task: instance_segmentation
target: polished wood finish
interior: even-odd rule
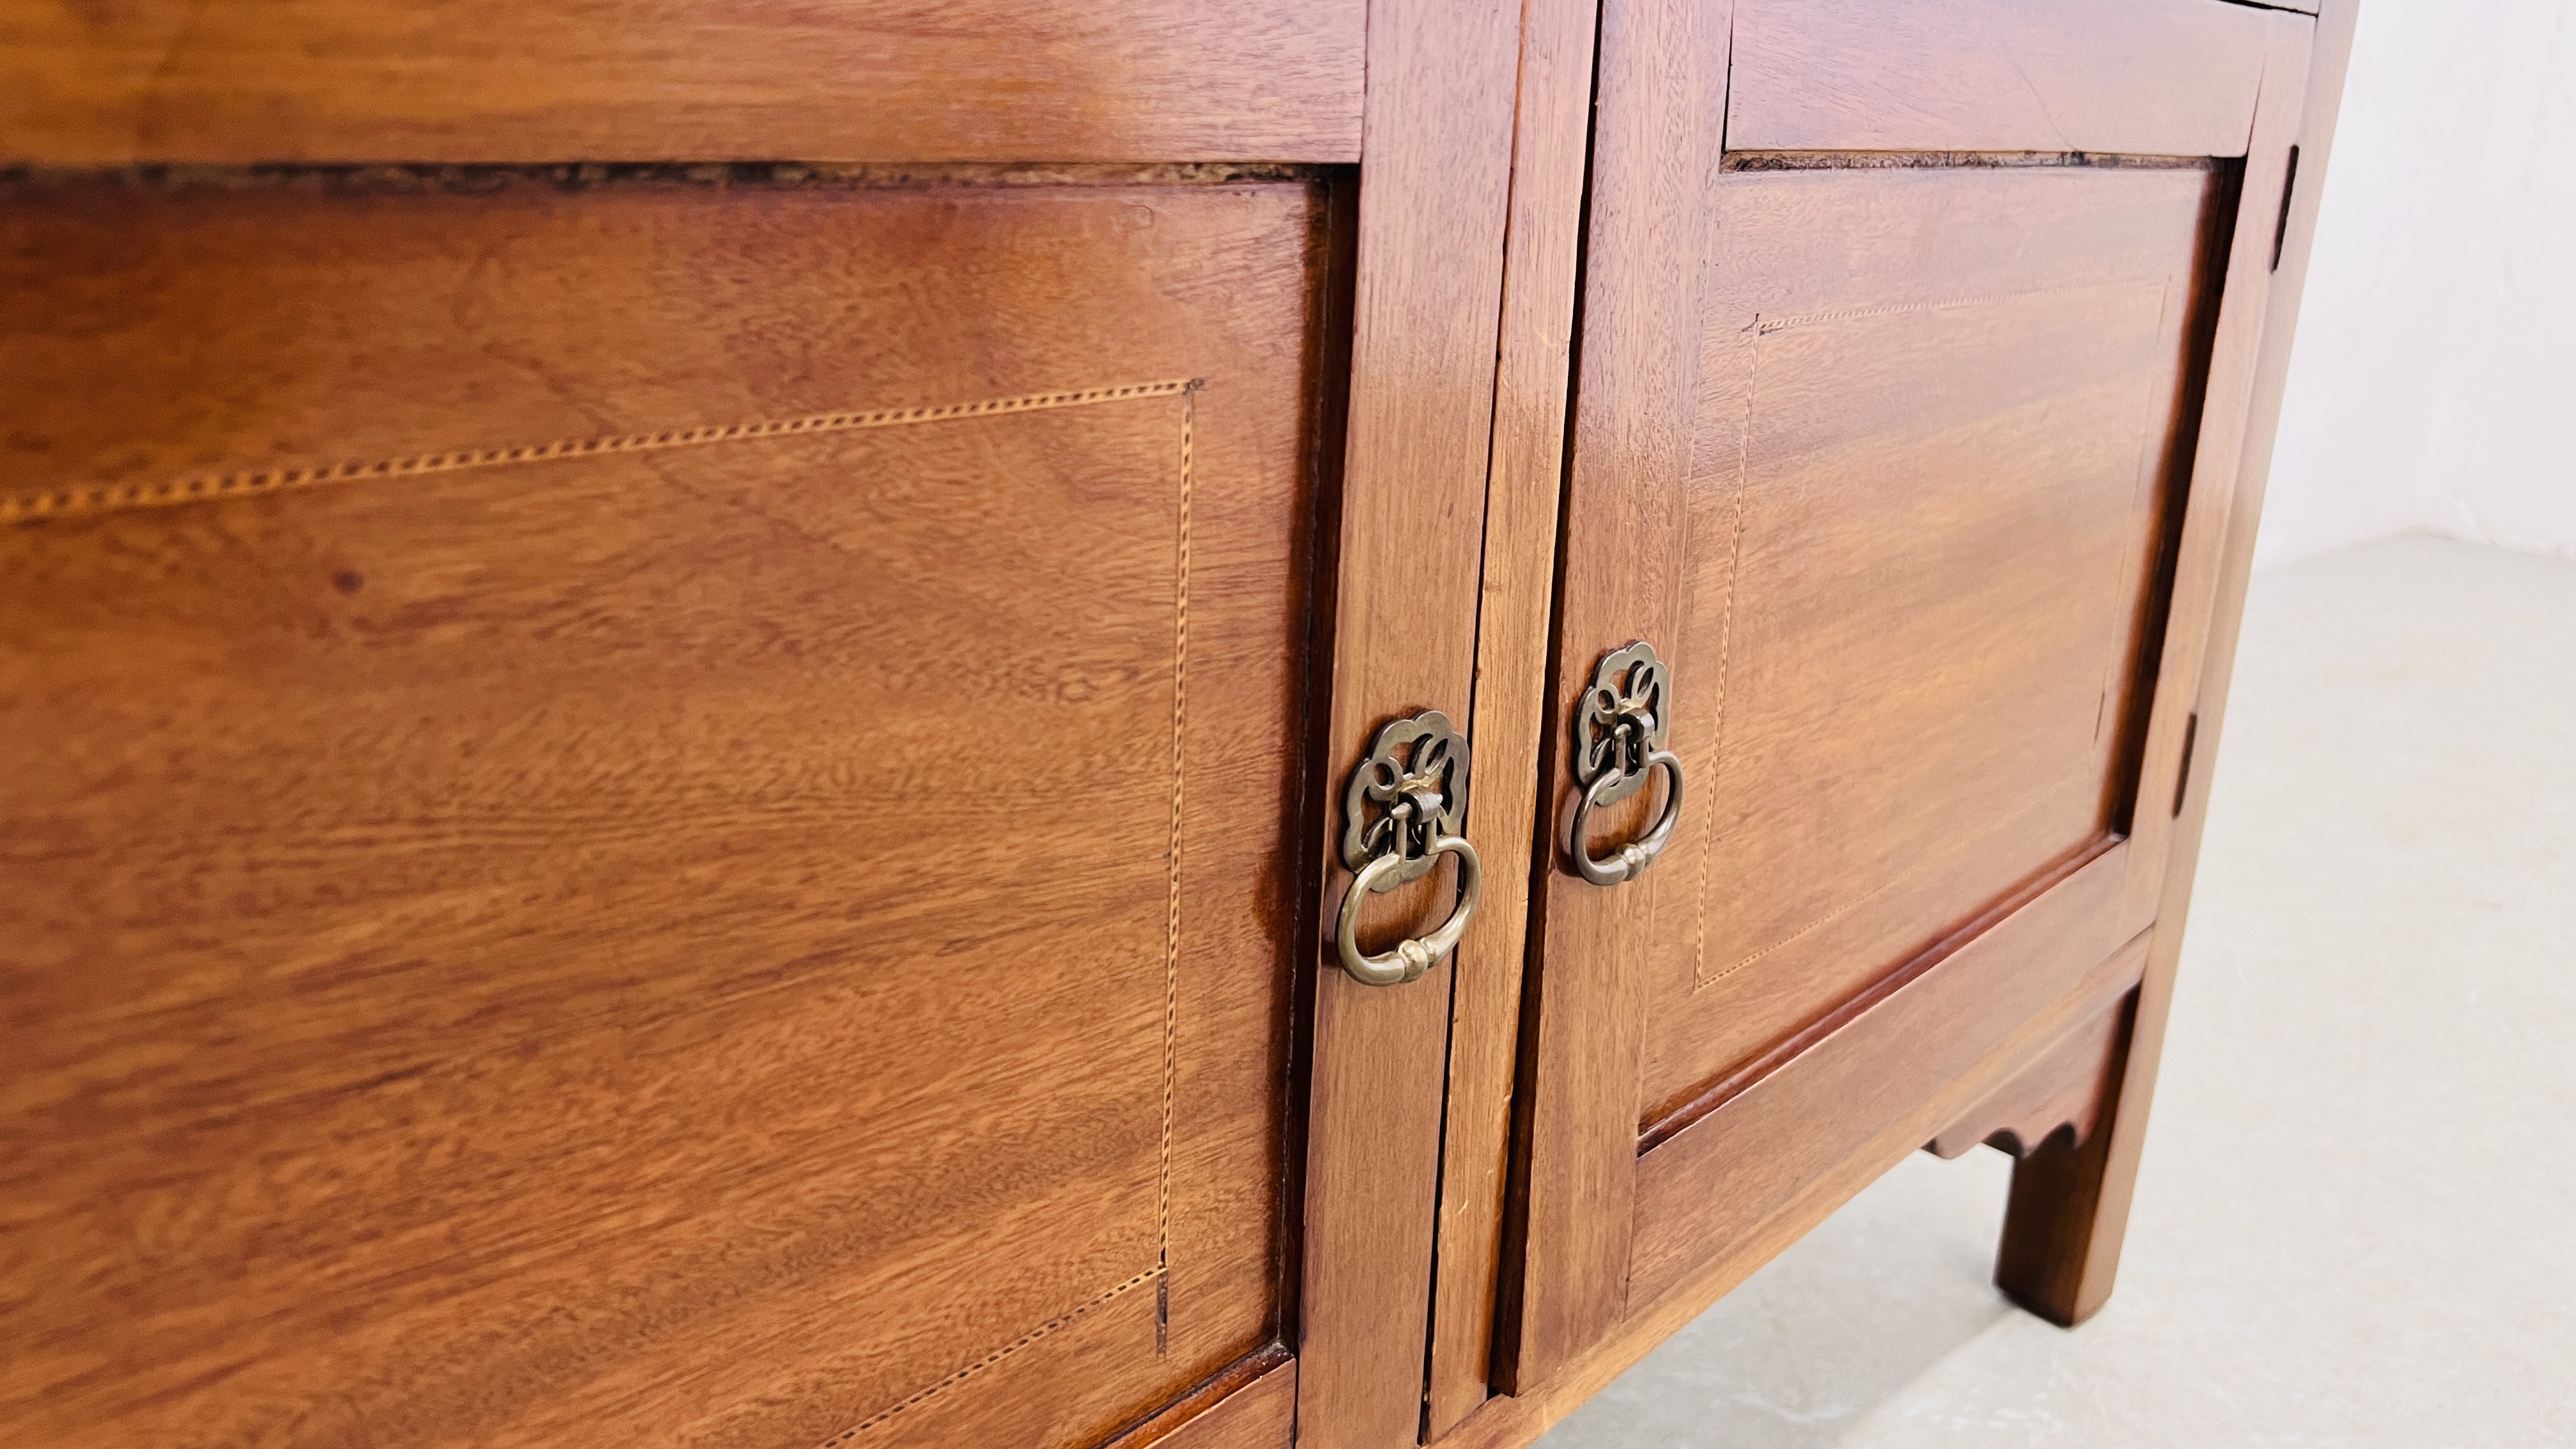
[[[2321,7],[2303,78],[2306,100],[2297,124],[2298,164],[2275,235],[2267,311],[2252,362],[2242,456],[2208,612],[2207,642],[2193,677],[2191,771],[2175,794],[2174,847],[2159,891],[2158,922],[2137,1004],[2132,1039],[2105,1110],[2109,1125],[2078,1151],[2035,1154],[2018,1165],[1999,1260],[1998,1282],[2023,1305],[2060,1323],[2080,1323],[2105,1302],[2114,1281],[2138,1168],[2195,873],[2209,780],[2215,760],[2288,361],[2356,19],[2355,0],[2329,0]],[[2275,52],[2277,65],[2292,65],[2286,35]]]
[[[1638,890],[1663,927],[1647,950],[1639,1126],[1695,1116],[1737,1073],[1995,902],[2121,833],[2124,796],[2141,722],[2140,651],[2152,637],[2155,575],[2172,500],[2171,442],[2184,417],[2200,255],[2214,188],[2204,168],[1848,168],[1730,174],[1713,199],[1722,256],[1712,269],[1681,596],[1688,614],[1664,636],[1676,673],[1675,744],[1696,786],[1697,817]]]
[[[5,563],[8,735],[62,744],[6,783],[8,1289],[12,1341],[3,1419],[42,1443],[616,1443],[683,1432],[717,1442],[1080,1444],[1134,1419],[1278,1335],[1294,900],[1276,868],[1299,789],[1308,423],[1320,374],[1323,185],[1295,179],[1210,186],[362,189],[29,184],[4,211],[10,397],[44,401],[8,436]]]
[[[1725,52],[1674,41],[1621,48],[1650,5],[1605,10],[1591,238],[1558,613],[1557,715],[1605,652],[1642,636],[1675,664],[1674,747],[1687,763],[1696,821],[1642,880],[1608,891],[1552,874],[1528,1040],[1516,1385],[1525,1392],[1708,1263],[1754,1250],[1762,1225],[1920,1102],[2153,922],[2170,839],[2170,799],[2207,620],[2214,514],[2222,531],[2267,280],[2245,269],[2245,238],[2272,226],[2280,176],[2267,139],[2300,105],[2278,68],[2309,22],[2216,6],[2136,6],[2134,37],[2110,10],[2054,7],[2016,31],[1969,1],[1907,10],[1892,34],[1950,23],[1953,47],[2059,47],[2097,70],[2114,62],[2190,116],[2124,105],[2128,129],[2084,132],[2085,155],[2013,131],[2029,96],[1959,84],[1954,70],[1854,62],[1857,6],[1798,19],[1799,46],[1743,52],[1788,10],[1738,14],[1725,169],[1707,178],[1673,122],[1626,128],[1632,115],[1706,116]],[[1879,132],[1761,129],[1792,91],[1822,107],[1839,94],[1888,125]],[[1929,1014],[1943,983],[1993,974],[2020,984],[1962,1015]],[[2065,1018],[1986,1084],[1996,1091],[2083,1018]],[[1575,797],[1563,764],[1548,765],[1559,849]],[[1645,801],[1600,832],[1639,829]],[[2176,46],[2168,20],[2207,35]]]
[[[1341,786],[1385,721],[1435,707],[1464,723],[1473,695],[1480,560],[1522,11],[1509,0],[1377,0],[1370,19],[1368,151],[1361,170],[1348,415],[1321,773],[1331,795],[1308,846],[1325,863],[1317,919],[1331,921],[1351,880],[1337,856]],[[1363,985],[1329,964],[1316,976],[1300,1315],[1299,1442],[1322,1449],[1372,1449],[1414,1441],[1419,1429],[1438,1192],[1452,960],[1396,989]],[[1387,935],[1428,930],[1452,907],[1454,868],[1375,901],[1366,918]],[[1471,781],[1466,834],[1480,849],[1523,826],[1483,812]]]
[[[187,0],[16,0],[0,11],[0,162],[109,167],[134,163],[663,161],[1012,162],[1354,161],[1360,156],[1365,0],[1215,7],[1174,0],[1130,0],[1111,13],[1071,0],[953,0],[935,7],[885,0],[798,7],[739,0],[603,0],[574,6],[455,0],[428,7],[391,0],[272,0],[256,5],[206,5]]]
[[[1732,151],[2127,153],[2140,155],[2231,156],[2242,154],[2264,62],[2265,13],[2213,0],[1959,0],[1890,5],[1874,0],[1736,0],[1734,71],[1727,107],[1727,148]]]
[[[2232,228],[2207,268],[2220,281],[2222,302],[2208,345],[2203,407],[2192,440],[2190,492],[2178,540],[2148,729],[2142,748],[2130,834],[2153,869],[2138,871],[2129,884],[2124,918],[2141,929],[2157,918],[2174,831],[2174,810],[2185,746],[2195,735],[2193,703],[2208,643],[2223,563],[2223,543],[2232,525],[2273,272],[2271,265],[2282,223],[2290,145],[2299,127],[2314,23],[2277,13],[2269,17],[2263,91],[2253,122]]]
[[[1698,337],[1672,319],[1694,316],[1705,236],[1699,199],[1717,177],[1719,139],[1704,120],[1722,111],[1728,27],[1726,9],[1682,0],[1615,0],[1603,8],[1587,248],[1565,538],[1560,547],[1556,655],[1541,768],[1549,870],[1536,890],[1534,936],[1539,940],[1518,1103],[1522,1159],[1508,1219],[1511,1248],[1496,1355],[1503,1386],[1523,1393],[1612,1327],[1625,1307],[1636,1146],[1632,1115],[1598,1108],[1635,1099],[1643,981],[1636,967],[1654,929],[1639,893],[1567,887],[1557,861],[1569,812],[1563,719],[1602,649],[1661,632],[1678,605],[1682,558],[1673,481],[1686,469],[1698,392]],[[1609,826],[1629,828],[1642,800]]]
[[[2129,997],[2070,1030],[2009,1082],[1927,1143],[1926,1150],[1952,1160],[1982,1144],[2023,1158],[2045,1147],[2080,1148],[2092,1138],[2121,1065],[2120,1055],[2126,1041]]]
[[[2024,1061],[2134,987],[2144,960],[2144,938],[2121,950],[2110,936],[2107,902],[2116,895],[2122,864],[2114,850],[1995,922],[1963,929],[1956,946],[1843,1014],[1808,1046],[1637,1159],[1636,1230],[1629,1289],[1634,1303],[1650,1302],[1705,1262],[1744,1249],[1778,1207],[1872,1148],[1891,1128],[2017,1040]],[[1907,1151],[1933,1136],[1934,1127],[1899,1145]]]
[[[1591,0],[1530,0],[1524,12],[1509,229],[1506,246],[1491,469],[1488,481],[1474,707],[1479,819],[1499,824],[1476,835],[1488,869],[1482,916],[1461,943],[1454,973],[1438,1248],[1425,1407],[1426,1436],[1438,1438],[1488,1397],[1498,1288],[1533,845],[1527,823],[1536,815],[1580,223],[1588,137],[1597,5]]]
[[[1275,1346],[1238,1362],[1142,1425],[1105,1444],[1102,1449],[1275,1449],[1294,1440],[1296,1361],[1286,1350]]]
[[[1925,1098],[1905,1104],[1874,1137],[1809,1180],[1792,1196],[1773,1205],[1742,1233],[1730,1250],[1710,1258],[1657,1295],[1642,1298],[1608,1335],[1517,1396],[1496,1396],[1441,1443],[1459,1449],[1521,1449],[1857,1194],[1939,1129],[2019,1071],[2050,1037],[2094,1007],[2124,979],[2134,982],[2143,956],[2135,942],[2116,958],[2101,963],[1974,1065]],[[2011,984],[2008,974],[1981,978],[1981,984]],[[1976,1002],[1955,1002],[1968,1015],[1978,1014]]]
[[[32,0],[0,16],[0,605],[0,717],[24,755],[0,783],[0,1177],[0,1430],[42,1444],[1010,1444],[1189,1449],[1520,1445],[1913,1149],[2019,1152],[1997,1283],[2039,1314],[2074,1323],[2109,1292],[2140,1153],[2281,378],[2353,9],[2151,0],[1345,0],[1255,7],[743,6],[289,3],[251,12]],[[1484,907],[1454,957],[1405,987],[1362,987],[1332,964],[1342,783],[1381,724],[1436,707],[1470,733]],[[1569,711],[1600,655],[1642,637],[1670,659],[1688,801],[1676,843],[1643,879],[1605,891],[1570,875]],[[1369,945],[1422,931],[1455,903],[1451,870],[1367,903]],[[1592,845],[1641,829],[1654,791],[1598,821]]]

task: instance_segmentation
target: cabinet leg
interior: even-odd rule
[[[2061,1326],[2072,1327],[2089,1317],[2107,1298],[2116,1270],[2128,1206],[2125,1189],[2114,1199],[2106,1192],[2112,1133],[2100,1132],[2073,1148],[2054,1140],[2017,1159],[1995,1275],[1996,1286],[2022,1307]]]
[[[2076,1327],[2105,1304],[2114,1283],[2131,1202],[2162,1035],[2171,973],[2151,970],[2124,1014],[2128,1018],[2108,1074],[2108,1093],[2093,1130],[2071,1145],[2064,1134],[2025,1150],[2016,1161],[1995,1275],[1997,1287],[2022,1307],[2063,1327]]]

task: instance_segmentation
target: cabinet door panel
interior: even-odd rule
[[[1318,918],[1348,887],[1324,801],[1388,720],[1434,707],[1469,725],[1521,21],[1519,0],[1188,6],[705,7],[281,6],[252,27],[148,0],[108,16],[41,2],[0,26],[2,155],[0,527],[0,729],[21,743],[0,796],[0,1168],[12,1231],[0,1237],[0,1421],[49,1443],[408,1444],[1387,1444],[1419,1426],[1441,1178],[1449,968],[1401,992],[1318,970]],[[1526,811],[1467,819],[1496,872],[1526,874]],[[1365,932],[1428,929],[1448,876],[1373,903]]]
[[[1683,1284],[1738,1277],[2045,1051],[2058,1030],[2139,981],[2136,942],[2154,922],[2221,541],[2230,528],[2255,350],[2313,21],[2202,0],[2051,6],[1968,0],[1913,6],[1616,0],[1605,8],[1546,763],[1555,861],[1537,900],[1511,1270],[1498,1358],[1524,1393]],[[1651,708],[1687,783],[1677,826],[1649,871],[1595,886],[1574,865],[1640,836],[1669,786],[1594,810],[1579,842],[1573,737],[1597,664],[1641,639],[1671,668]]]
[[[1293,896],[1326,186],[1291,178],[1221,185],[440,188],[24,184],[5,213],[8,395],[39,401],[9,434],[0,546],[7,734],[47,748],[0,788],[6,844],[6,1296],[13,1306],[0,1418],[49,1444],[1093,1443],[1273,1340],[1281,1328]]]
[[[2115,831],[2137,714],[2140,642],[2153,622],[2156,566],[2165,548],[2198,257],[2216,195],[2209,170],[2060,168],[1981,170],[1844,168],[1729,174],[1721,187],[1703,353],[1672,728],[1694,784],[1697,819],[1649,880],[1657,916],[1689,923],[1654,936],[1642,1107],[1648,1125],[2031,880],[2096,847]]]

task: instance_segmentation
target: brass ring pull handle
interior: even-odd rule
[[[1463,837],[1444,834],[1431,841],[1430,854],[1455,854],[1459,861],[1461,885],[1458,901],[1447,920],[1428,935],[1402,940],[1389,952],[1373,956],[1360,952],[1355,935],[1361,904],[1367,895],[1392,888],[1407,858],[1390,854],[1373,859],[1359,873],[1346,894],[1339,912],[1337,937],[1340,965],[1355,979],[1367,985],[1396,985],[1416,980],[1455,947],[1480,902],[1481,870],[1477,853]]]
[[[1683,806],[1684,790],[1682,761],[1668,748],[1672,671],[1648,643],[1640,641],[1603,656],[1576,709],[1570,765],[1582,792],[1569,828],[1568,852],[1578,876],[1596,886],[1611,887],[1637,878],[1671,843]],[[1595,809],[1624,799],[1644,788],[1659,765],[1668,777],[1663,810],[1645,834],[1606,858],[1594,858],[1587,844],[1589,816]]]
[[[1468,771],[1467,744],[1440,711],[1425,711],[1384,725],[1346,787],[1340,857],[1354,878],[1340,905],[1336,939],[1339,964],[1356,980],[1376,987],[1416,981],[1456,946],[1480,898],[1481,872],[1477,854],[1461,835]],[[1365,898],[1422,878],[1436,868],[1440,855],[1455,855],[1459,860],[1460,896],[1448,920],[1430,934],[1402,941],[1390,952],[1373,957],[1360,951],[1354,934]]]
[[[1663,808],[1653,827],[1637,840],[1622,846],[1608,858],[1594,859],[1585,843],[1589,813],[1628,779],[1616,771],[1601,776],[1587,788],[1573,815],[1570,852],[1580,878],[1594,885],[1608,887],[1637,878],[1666,848],[1675,832],[1683,803],[1683,771],[1680,759],[1668,750],[1651,750],[1645,763],[1648,771],[1660,765],[1668,772],[1668,790]]]

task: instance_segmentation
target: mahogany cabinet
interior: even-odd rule
[[[2036,1312],[2074,1323],[2108,1293],[2138,1155],[2281,379],[2353,12],[2192,0],[1360,0],[1244,5],[317,4],[0,2],[0,730],[0,1431],[45,1445],[1517,1446],[1905,1154],[1995,1142],[2020,1154],[1997,1281]]]

